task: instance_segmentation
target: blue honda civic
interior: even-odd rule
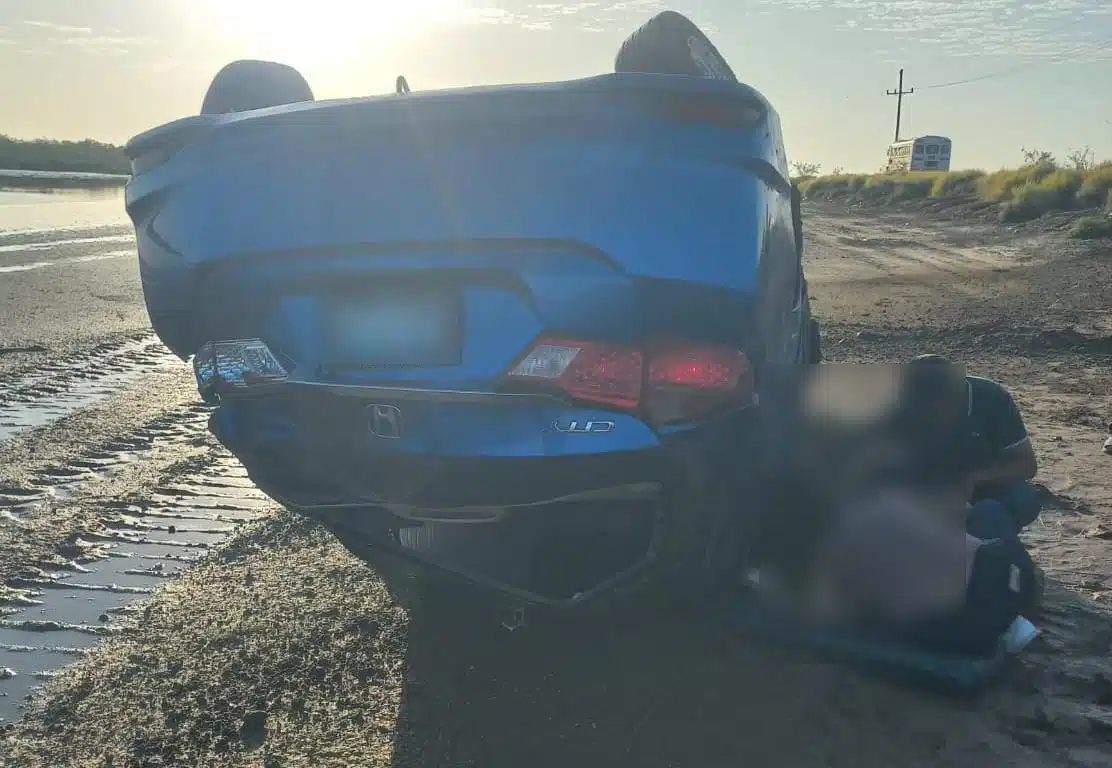
[[[374,564],[401,563],[422,581],[447,576],[523,603],[574,608],[686,579],[713,566],[725,522],[750,503],[744,468],[760,446],[754,431],[757,393],[766,370],[816,362],[820,351],[802,266],[799,199],[790,183],[778,114],[759,92],[731,77],[621,72],[565,82],[422,92],[400,82],[397,95],[317,101],[296,71],[263,62],[238,62],[221,73],[201,114],[158,127],[131,140],[127,208],[137,231],[142,282],[153,327],[174,353],[193,361],[200,393],[214,407],[210,427],[262,489],[286,507],[326,524],[347,548]],[[230,84],[260,83],[250,104]]]

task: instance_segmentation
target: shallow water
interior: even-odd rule
[[[61,240],[66,231],[105,228],[129,228],[129,222],[124,207],[124,192],[122,188],[91,189],[12,190],[0,188],[0,248],[15,245],[18,241],[42,239],[41,235],[55,235],[50,239]]]
[[[140,505],[120,504],[115,518],[101,534],[86,537],[81,546],[91,554],[81,565],[10,584],[27,591],[23,603],[0,608],[0,724],[20,718],[27,695],[42,682],[113,634],[126,630],[129,617],[152,591],[173,578],[229,536],[237,525],[256,520],[266,514],[267,499],[254,488],[242,467],[232,457],[216,457],[206,468],[169,480]],[[152,457],[156,451],[171,451],[203,432],[208,410],[197,404],[149,425],[136,436],[146,447],[124,445],[70,464],[73,473],[43,474],[25,488],[5,488],[0,500],[15,516],[25,515],[33,507],[79,493],[82,485]]]
[[[0,381],[0,442],[31,429],[45,426],[85,408],[97,405],[139,379],[153,369],[179,368],[185,373],[188,367],[174,356],[154,336],[113,346],[85,357],[50,366],[21,377]]]

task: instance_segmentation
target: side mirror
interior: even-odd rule
[[[802,203],[802,194],[797,185],[793,183],[791,186],[791,208],[793,232],[795,240],[795,246],[798,255],[802,256],[803,246],[803,232],[802,213],[801,209]]]

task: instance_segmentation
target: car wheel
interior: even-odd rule
[[[802,260],[804,241],[802,214],[802,194],[799,188],[796,184],[791,184],[791,209],[793,233],[797,253]]]
[[[312,90],[303,76],[295,68],[276,62],[253,60],[239,60],[226,65],[216,74],[205,96],[200,114],[227,114],[314,100]]]
[[[816,319],[812,318],[808,321],[809,328],[808,333],[807,356],[807,364],[818,364],[822,362],[822,349],[821,330],[820,325]]]
[[[736,81],[736,76],[723,57],[705,34],[689,19],[675,11],[665,11],[656,15],[630,35],[622,45],[615,59],[615,71],[619,73],[647,73],[694,76]]]

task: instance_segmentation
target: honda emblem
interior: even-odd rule
[[[384,439],[401,439],[403,431],[402,413],[399,408],[391,405],[379,404],[372,404],[368,406],[369,416],[369,430],[374,436]]]

